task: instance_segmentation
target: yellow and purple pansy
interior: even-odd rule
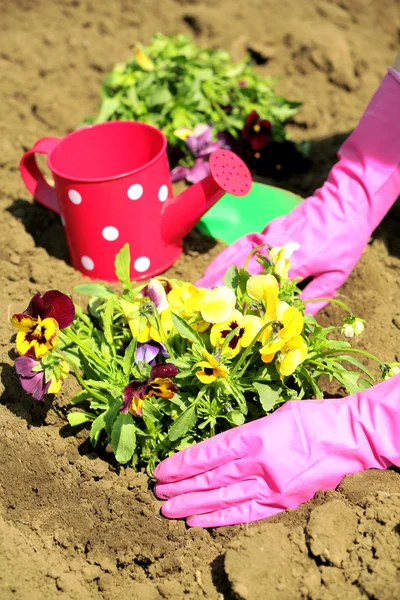
[[[178,375],[178,370],[176,366],[168,363],[169,364],[160,364],[154,365],[147,380],[143,381],[132,381],[124,388],[123,395],[123,402],[120,408],[121,413],[129,412],[135,416],[141,416],[143,409],[143,401],[153,396],[157,396],[166,399],[171,399],[179,390],[178,386],[170,379]]]
[[[56,290],[50,290],[42,296],[38,293],[33,297],[27,309],[22,314],[14,314],[11,318],[11,322],[18,330],[16,338],[16,346],[18,353],[24,356],[28,356],[39,360],[55,347],[60,330],[69,326],[73,321],[75,314],[75,309],[72,300],[66,295]]]

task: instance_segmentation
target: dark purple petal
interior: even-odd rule
[[[71,324],[75,315],[75,309],[72,300],[66,295],[56,290],[50,290],[43,295],[42,298],[39,292],[32,298],[28,307],[25,313],[35,318],[39,316],[43,319],[48,318],[54,318],[58,323],[60,329],[63,329]]]
[[[43,317],[44,312],[45,308],[44,310],[43,300],[39,292],[34,295],[34,296],[31,300],[28,307],[24,312],[24,313],[29,315],[35,318],[39,317],[37,316]]]
[[[66,328],[73,322],[75,314],[75,309],[72,300],[66,295],[56,290],[47,291],[43,296],[43,304],[45,308],[45,313],[44,318],[48,317],[52,317],[58,322],[60,329]]]
[[[29,357],[25,356],[19,356],[15,361],[15,368],[17,373],[22,377],[27,378],[32,378],[38,373],[31,370],[40,363],[39,362]]]
[[[198,158],[195,162],[193,166],[189,169],[189,173],[186,176],[187,181],[191,183],[196,183],[202,180],[209,175],[210,169],[208,162],[201,158]]]
[[[188,174],[190,170],[188,167],[181,166],[177,166],[172,170],[170,175],[171,177],[171,181],[174,182],[186,179]]]
[[[120,408],[120,412],[125,413],[128,411],[133,397],[137,397],[138,398],[143,399],[146,391],[147,382],[133,381],[127,385],[124,389],[123,394],[123,402]]]
[[[160,364],[153,366],[150,375],[149,380],[151,381],[157,378],[172,378],[177,375],[179,371],[177,367],[172,364],[169,363],[165,364]]]
[[[160,350],[160,345],[156,342],[152,342],[148,343],[138,343],[136,350],[136,362],[142,361],[140,362],[150,363],[159,354]]]

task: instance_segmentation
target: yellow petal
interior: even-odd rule
[[[174,134],[177,138],[182,140],[185,141],[187,137],[191,136],[193,134],[193,130],[192,129],[181,127],[183,128],[179,128],[174,131]]]
[[[284,354],[282,358],[279,363],[278,370],[281,376],[285,377],[291,375],[302,362],[304,361],[306,353],[300,349],[294,349]]]
[[[14,314],[10,320],[12,325],[16,327],[21,331],[27,332],[36,327],[38,320],[28,315],[22,314]]]
[[[279,333],[280,337],[288,339],[300,335],[303,329],[304,323],[304,317],[298,309],[294,307],[289,307],[284,313],[282,319],[283,329]]]
[[[207,362],[209,367],[216,368],[218,368],[219,365],[218,362],[215,357],[206,350],[203,350],[202,353]],[[201,361],[203,362],[197,363],[204,366],[205,361]]]
[[[263,303],[269,320],[273,320],[276,319],[276,309],[278,302],[279,286],[275,277],[269,273],[265,275],[256,275],[249,278],[246,285],[247,292],[250,297]]]
[[[210,327],[210,323],[207,322],[201,319],[191,324],[191,327],[197,331],[197,332],[201,333],[205,331]]]
[[[262,361],[266,363],[269,363],[274,359],[275,355],[276,354],[262,354],[261,357]]]
[[[272,354],[275,355],[278,351],[282,349],[285,344],[285,340],[279,338],[264,346],[260,349],[260,353],[263,357],[263,355],[268,355]]]
[[[180,287],[178,288],[174,288],[168,293],[167,298],[168,302],[173,309],[177,309],[181,307],[183,304],[181,288]]]
[[[214,373],[214,368],[212,371],[212,373],[208,373],[208,371],[213,368],[207,363],[208,362],[202,361],[196,365],[202,367],[203,367],[200,371],[196,371],[196,373],[195,373],[198,378],[202,383],[209,384],[215,381],[217,377]],[[206,371],[207,368],[207,373]]]
[[[262,320],[258,317],[250,315],[244,317],[242,324],[244,331],[240,338],[241,345],[244,347],[248,347],[256,335],[260,330],[263,324]]]
[[[52,379],[49,387],[47,393],[51,394],[55,394],[59,392],[61,388],[62,381],[60,380],[56,380],[55,378],[53,379]]]
[[[136,61],[140,68],[146,71],[153,71],[155,67],[153,62],[151,60],[140,48],[136,47],[135,46],[134,51]]]
[[[210,323],[217,323],[222,322],[229,318],[230,315],[236,304],[236,297],[233,291],[229,288],[224,286],[220,286],[206,293],[203,298],[200,311],[204,320]]]

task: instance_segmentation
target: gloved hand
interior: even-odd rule
[[[289,215],[275,219],[260,233],[252,233],[239,239],[221,253],[209,266],[197,284],[206,287],[221,285],[224,274],[230,265],[242,266],[250,251],[260,244],[280,247],[291,240],[301,245],[291,258],[290,277],[314,278],[303,291],[303,299],[334,296],[338,288],[343,284],[358,261],[372,233],[393,204],[400,192],[400,74],[390,69],[369,104],[357,127],[340,149],[338,162],[332,169],[324,186],[294,209]],[[261,267],[253,258],[249,263],[249,271],[253,274],[261,272]],[[307,307],[314,315],[325,303],[315,303]]]
[[[245,523],[269,517],[287,508],[293,508],[313,497],[317,489],[334,489],[345,475],[371,468],[384,469],[392,464],[400,465],[400,374],[371,388],[343,399],[295,401],[288,402],[271,415],[225,432],[173,455],[157,466],[154,475],[158,482],[154,491],[159,498],[168,499],[162,508],[162,513],[169,518],[185,518],[189,526],[211,527]]]

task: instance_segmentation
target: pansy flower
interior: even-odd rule
[[[39,292],[33,297],[27,309],[21,314],[14,314],[11,318],[11,322],[18,330],[16,341],[16,348],[20,355],[33,357],[38,360],[55,347],[59,334],[59,330],[69,326],[73,321],[75,313],[74,305],[71,299],[66,295],[56,290],[47,291],[42,297]]]
[[[212,152],[221,148],[221,144],[217,141],[212,141],[212,130],[210,126],[205,124],[197,124],[193,130],[186,128],[179,129],[175,131],[175,135],[180,139],[184,140],[188,148],[195,159],[193,166],[187,167],[181,165],[174,168],[171,173],[171,178],[172,182],[184,179],[191,183],[197,183],[209,175],[210,170],[208,162],[206,160]]]
[[[228,377],[228,369],[224,366],[219,364],[216,358],[211,354],[205,350],[203,350],[203,355],[206,360],[198,362],[196,366],[202,368],[195,373],[198,378],[202,383],[209,384],[213,383],[216,379],[220,378],[224,379]]]
[[[261,119],[257,111],[253,110],[246,118],[244,126],[242,130],[242,139],[248,144],[256,158],[263,149],[267,147],[271,139],[272,131],[272,126],[270,121],[263,119]]]
[[[245,316],[238,310],[234,309],[229,318],[224,322],[213,325],[210,335],[210,341],[215,348],[222,345],[226,337],[232,333],[235,329],[239,328],[237,332],[226,346],[225,351],[232,357],[237,355],[243,347],[248,347],[262,326],[262,321],[259,317],[250,315]]]
[[[129,412],[135,416],[141,416],[143,408],[143,401],[148,398],[155,396],[167,399],[171,399],[179,390],[178,386],[170,379],[174,377],[179,373],[177,367],[172,364],[160,364],[153,366],[147,381],[132,381],[126,386],[123,392],[123,402],[120,408],[121,413]]]
[[[26,356],[20,356],[15,361],[15,368],[20,378],[21,385],[25,392],[29,394],[36,400],[43,401],[46,394],[55,394],[59,392],[64,381],[68,375],[69,367],[65,361],[60,361],[59,366],[59,379],[54,373],[52,378],[46,382],[45,371],[40,368],[40,362]]]
[[[148,364],[152,364],[156,357],[160,354],[165,357],[169,357],[168,351],[167,351],[165,346],[161,343],[152,341],[153,342],[141,343],[137,343],[136,354],[136,362],[144,362]]]

